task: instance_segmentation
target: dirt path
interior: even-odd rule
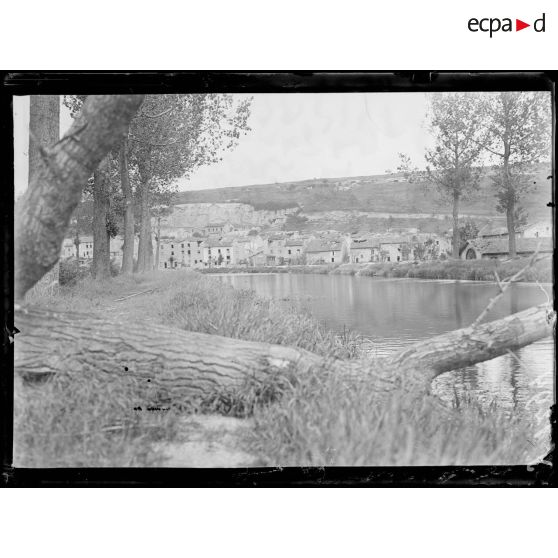
[[[262,460],[244,449],[243,437],[251,426],[251,421],[217,415],[197,415],[184,418],[180,438],[170,443],[160,443],[155,446],[157,452],[162,452],[165,456],[164,467],[171,467],[202,468],[207,467],[256,467],[264,465]]]

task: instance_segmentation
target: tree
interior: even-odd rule
[[[40,169],[33,177],[16,211],[15,228],[15,296],[19,300],[58,261],[62,244],[72,213],[79,203],[84,185],[107,153],[119,143],[143,97],[135,95],[107,96],[99,95],[86,102],[80,115],[74,122],[66,135],[55,145],[43,150]]]
[[[468,240],[474,239],[478,237],[479,233],[479,229],[475,222],[471,220],[466,220],[459,228],[460,250],[467,244]]]
[[[30,95],[30,102],[29,138],[28,155],[28,186],[33,181],[40,172],[46,157],[46,153],[45,149],[53,145],[59,140],[60,134],[60,99],[58,95]],[[44,278],[44,283],[49,284],[59,281],[59,267],[55,266],[49,276]]]
[[[41,149],[55,144],[60,139],[60,99],[58,95],[30,95],[29,152],[29,175],[28,182],[31,183],[37,173],[41,170],[44,158]]]
[[[550,137],[551,133],[550,96],[547,92],[502,92],[486,97],[482,104],[483,114],[489,134],[483,143],[484,147],[499,166],[492,178],[496,189],[497,209],[506,215],[509,243],[509,253],[511,257],[516,257],[516,224],[521,212],[518,208],[522,198],[534,187],[528,170],[533,163],[550,160]]]
[[[134,203],[131,183],[130,182],[128,163],[128,142],[126,136],[120,145],[119,154],[119,159],[120,181],[122,192],[124,205],[123,228],[123,256],[122,260],[121,273],[125,274],[129,274],[133,272],[134,240]]]
[[[428,178],[444,200],[452,204],[453,227],[452,256],[455,260],[459,257],[460,240],[459,233],[459,203],[474,193],[478,188],[481,169],[479,165],[482,147],[479,129],[479,110],[477,98],[467,93],[442,93],[433,95],[431,102],[431,123],[430,128],[435,138],[435,147],[427,151],[426,156]]]
[[[109,167],[110,163],[108,155],[101,163],[94,173],[93,184],[93,199],[94,203],[93,222],[93,260],[91,270],[93,278],[98,279],[105,279],[110,277],[110,235],[107,227],[110,209],[110,184]]]
[[[116,235],[118,228],[116,224],[115,213],[111,203],[113,196],[112,158],[110,152],[96,170],[92,178],[88,183],[88,189],[93,199],[92,233],[93,237],[93,259],[91,269],[92,276],[96,279],[105,279],[110,277],[110,237]],[[64,96],[64,104],[68,107],[73,118],[77,118],[88,95]],[[76,256],[79,260],[79,226],[77,226],[75,239],[76,247]]]
[[[137,166],[139,179],[137,189],[140,202],[140,236],[138,252],[138,271],[146,271],[152,267],[153,250],[151,243],[151,208],[162,203],[160,197],[170,194],[173,181],[180,177],[187,176],[197,167],[219,161],[222,150],[232,149],[236,146],[241,133],[249,130],[247,123],[250,112],[251,98],[236,102],[232,95],[201,94],[197,95],[174,95],[150,95],[146,97],[141,109],[131,125],[128,141],[129,145],[129,161]]]

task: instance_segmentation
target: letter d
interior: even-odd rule
[[[545,13],[543,13],[541,18],[538,19],[534,21],[533,27],[536,32],[545,32]],[[541,22],[542,26],[540,29],[538,26],[539,22]]]

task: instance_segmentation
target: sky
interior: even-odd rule
[[[240,139],[239,145],[232,151],[223,153],[221,163],[199,168],[189,178],[178,179],[177,184],[179,190],[198,190],[222,187],[291,181],[318,178],[382,174],[387,170],[395,170],[398,164],[398,152],[407,153],[418,167],[424,167],[424,150],[432,144],[426,121],[428,98],[424,93],[291,93],[287,94],[254,94],[249,124],[251,131]],[[14,97],[15,195],[26,190],[29,111],[29,97]],[[62,105],[61,114],[61,135],[71,124],[70,112]],[[246,95],[235,95],[242,99]]]

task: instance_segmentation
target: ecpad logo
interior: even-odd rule
[[[491,39],[493,34],[499,31],[506,32],[512,32],[513,30],[511,18],[484,18],[480,19],[472,18],[468,22],[468,29],[472,32],[488,32]],[[544,12],[540,18],[535,20],[533,24],[533,28],[535,32],[545,32],[545,14]],[[532,25],[519,19],[515,19],[515,31],[520,31],[528,27]]]

